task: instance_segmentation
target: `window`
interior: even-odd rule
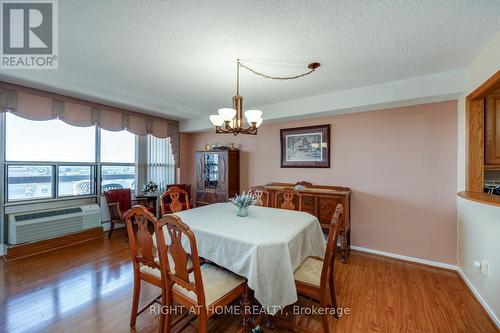
[[[160,189],[164,189],[167,185],[175,182],[175,163],[170,142],[170,138],[160,139],[148,134],[147,143],[147,173],[148,181],[153,181],[158,184]]]
[[[135,165],[136,135],[125,131],[115,132],[101,130],[97,131],[95,126],[89,127],[78,127],[67,124],[59,120],[37,121],[29,120],[19,117],[14,114],[6,113],[5,118],[6,161],[5,168],[7,182],[5,200],[7,202],[26,201],[38,199],[47,199],[94,195],[99,194],[97,187],[98,177],[101,181],[101,191],[117,188],[135,188]],[[97,149],[100,148],[100,156],[96,156]]]
[[[14,201],[47,198],[53,197],[53,182],[54,170],[53,166],[47,165],[8,165],[7,170],[7,201]]]
[[[95,194],[95,167],[90,165],[85,166],[63,165],[58,166],[58,190],[59,196],[69,196],[90,195]]]
[[[129,132],[124,131],[114,132],[101,129],[101,193],[111,189],[128,188],[135,189],[135,158],[136,136]]]
[[[133,164],[135,161],[135,135],[126,131],[114,132],[101,129],[101,163],[128,163]]]
[[[103,165],[101,168],[101,192],[113,189],[130,188],[135,189],[135,166],[121,165]]]
[[[37,121],[28,120],[14,115],[10,113],[6,113],[6,161],[55,162],[95,162],[95,127],[77,127],[69,125],[59,120]]]

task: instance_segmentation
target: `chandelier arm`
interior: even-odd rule
[[[259,76],[263,77],[267,79],[278,80],[291,80],[303,77],[308,75],[314,72],[320,65],[319,63],[312,63],[308,65],[309,71],[305,73],[293,76],[282,77],[274,76],[269,75],[258,72],[255,70],[241,63],[238,58],[238,67],[241,67]],[[239,70],[238,72],[238,78],[239,76]]]

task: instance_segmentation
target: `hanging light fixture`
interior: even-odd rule
[[[243,125],[243,97],[239,95],[239,84],[240,68],[244,68],[255,74],[268,79],[279,80],[289,80],[299,78],[310,74],[316,70],[320,65],[320,63],[311,63],[308,65],[309,71],[300,75],[288,77],[278,77],[266,75],[258,72],[241,63],[238,58],[237,60],[236,95],[232,97],[233,103],[233,108],[222,108],[218,110],[218,114],[210,115],[210,120],[215,127],[217,134],[225,134],[232,133],[234,136],[240,133],[245,134],[256,135],[258,127],[263,123],[262,111],[258,110],[248,110],[244,112],[246,120],[250,126],[246,128]]]

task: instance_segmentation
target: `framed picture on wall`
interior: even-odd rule
[[[330,168],[330,124],[304,127],[280,129],[281,151],[281,168]]]

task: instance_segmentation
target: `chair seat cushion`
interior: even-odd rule
[[[294,277],[296,281],[305,283],[309,284],[320,287],[322,269],[323,265],[323,261],[321,260],[310,257],[308,257],[299,267],[294,273]]]
[[[206,307],[211,305],[237,287],[245,283],[245,279],[231,272],[210,264],[205,264],[201,266],[201,272],[205,296]],[[184,288],[177,284],[174,284],[173,288],[177,291],[183,294],[195,302],[197,302],[197,297],[195,293]],[[194,284],[194,274],[193,271],[190,275],[190,281]]]

